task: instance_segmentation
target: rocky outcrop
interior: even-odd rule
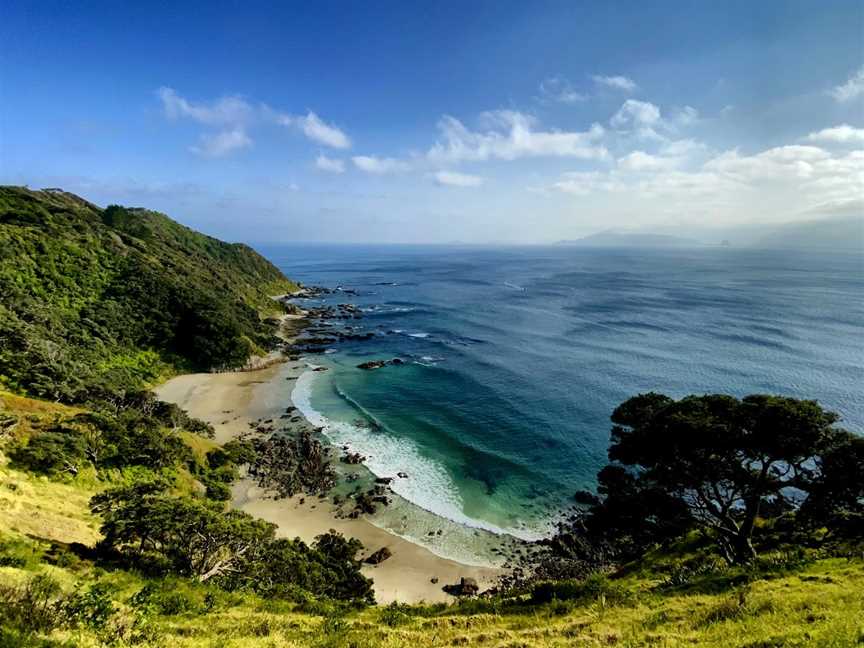
[[[380,360],[368,361],[357,365],[357,368],[365,370],[372,370],[381,368],[389,365],[396,366],[406,363],[400,358],[394,358],[389,360]]]
[[[371,565],[377,565],[384,561],[388,559],[392,556],[392,552],[386,547],[382,547],[382,548],[372,554],[365,559],[364,562]]]
[[[312,437],[309,431],[303,430],[294,439],[280,434],[273,435],[268,438],[254,440],[255,459],[249,468],[249,475],[254,478],[260,487],[269,490],[277,497],[290,497],[298,493],[305,493],[311,495],[326,493],[335,485],[337,476],[330,463],[329,454],[330,450]]]
[[[445,585],[442,589],[449,594],[456,596],[476,596],[479,592],[479,587],[476,580],[470,577],[461,577],[459,584]]]

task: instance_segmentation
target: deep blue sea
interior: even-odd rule
[[[329,303],[352,302],[363,308],[365,317],[347,323],[377,334],[372,341],[346,343],[308,361],[328,366],[329,372],[306,372],[293,392],[306,414],[326,424],[328,437],[370,456],[366,466],[382,477],[405,471],[409,478],[393,481],[394,490],[410,502],[457,523],[529,537],[540,535],[577,489],[591,487],[597,470],[605,463],[612,409],[627,397],[651,390],[678,397],[691,393],[774,393],[815,399],[841,414],[845,427],[864,433],[864,255],[710,248],[685,250],[583,249],[574,247],[292,246],[257,246],[287,275],[306,284],[354,289],[358,295],[335,294],[326,298]],[[355,367],[362,361],[395,357],[409,362],[366,372]]]

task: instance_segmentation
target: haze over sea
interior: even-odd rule
[[[456,522],[535,538],[580,488],[592,488],[596,471],[605,463],[612,409],[630,395],[653,390],[677,397],[692,393],[773,393],[812,398],[840,414],[846,428],[864,433],[864,255],[724,248],[663,249],[589,249],[574,247],[269,246],[258,246],[285,274],[306,284],[357,290],[355,295],[336,293],[321,301],[358,304],[365,317],[349,323],[377,335],[370,341],[345,343],[310,361],[330,367],[328,372],[306,372],[294,392],[305,414],[325,424],[332,440],[368,456],[367,466],[379,476],[409,475],[393,482],[394,490],[409,501]],[[367,372],[355,367],[363,361],[398,357],[408,362]]]

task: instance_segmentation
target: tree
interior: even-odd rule
[[[809,494],[800,511],[801,521],[811,528],[826,528],[829,535],[850,538],[864,538],[864,438],[848,433],[838,435],[832,448],[822,455],[819,460],[818,472],[809,489]]]
[[[374,602],[370,580],[363,576],[355,556],[362,546],[357,539],[347,539],[333,531],[318,537],[311,548],[298,539],[275,538],[275,526],[240,511],[226,510],[219,503],[169,494],[170,484],[162,478],[109,490],[92,497],[91,510],[103,517],[101,550],[114,551],[139,567],[148,563],[158,565],[163,571],[214,583],[226,589],[250,589],[264,595],[291,598],[300,590],[320,596],[364,604]]]
[[[224,511],[223,507],[216,503],[168,495],[165,482],[146,482],[107,491],[94,497],[90,508],[103,516],[103,547],[130,551],[138,556],[147,551],[161,557],[174,572],[203,581],[240,569],[245,553],[274,539],[275,526],[237,510]]]
[[[612,415],[613,426],[609,458],[630,469],[633,476],[644,488],[651,487],[679,500],[688,510],[696,524],[713,532],[726,559],[734,564],[748,562],[755,557],[752,537],[757,518],[768,504],[775,511],[797,508],[816,484],[826,482],[823,473],[824,461],[846,433],[833,427],[839,416],[824,410],[814,401],[763,395],[752,395],[741,400],[725,395],[689,396],[677,401],[660,394],[650,393],[636,396],[621,404]]]
[[[31,437],[27,444],[13,449],[10,456],[15,466],[34,472],[51,475],[66,474],[76,476],[82,466],[87,463],[87,445],[83,436],[76,430],[59,425],[51,430],[40,432]]]

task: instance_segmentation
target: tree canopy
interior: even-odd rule
[[[157,479],[108,490],[93,497],[90,509],[103,518],[101,550],[113,552],[138,565],[149,565],[158,571],[186,576],[202,582],[212,580],[229,589],[240,588],[250,589],[269,596],[291,596],[297,589],[333,599],[370,603],[374,602],[370,581],[360,574],[360,563],[354,558],[362,546],[355,538],[348,540],[333,531],[318,537],[312,548],[299,540],[276,539],[274,525],[237,510],[226,510],[218,502],[172,495],[166,481]]]
[[[799,525],[823,526],[832,533],[860,531],[864,511],[864,440],[834,426],[839,416],[822,408],[816,401],[765,395],[751,395],[741,399],[721,394],[695,395],[676,400],[662,394],[646,393],[627,400],[614,410],[609,457],[613,463],[598,473],[598,498],[589,501],[586,512],[579,521],[586,533],[613,543],[624,554],[633,555],[654,543],[676,537],[690,529],[702,529],[714,537],[723,556],[732,563],[747,563],[756,556],[753,538],[758,519],[769,521],[797,513]]]

